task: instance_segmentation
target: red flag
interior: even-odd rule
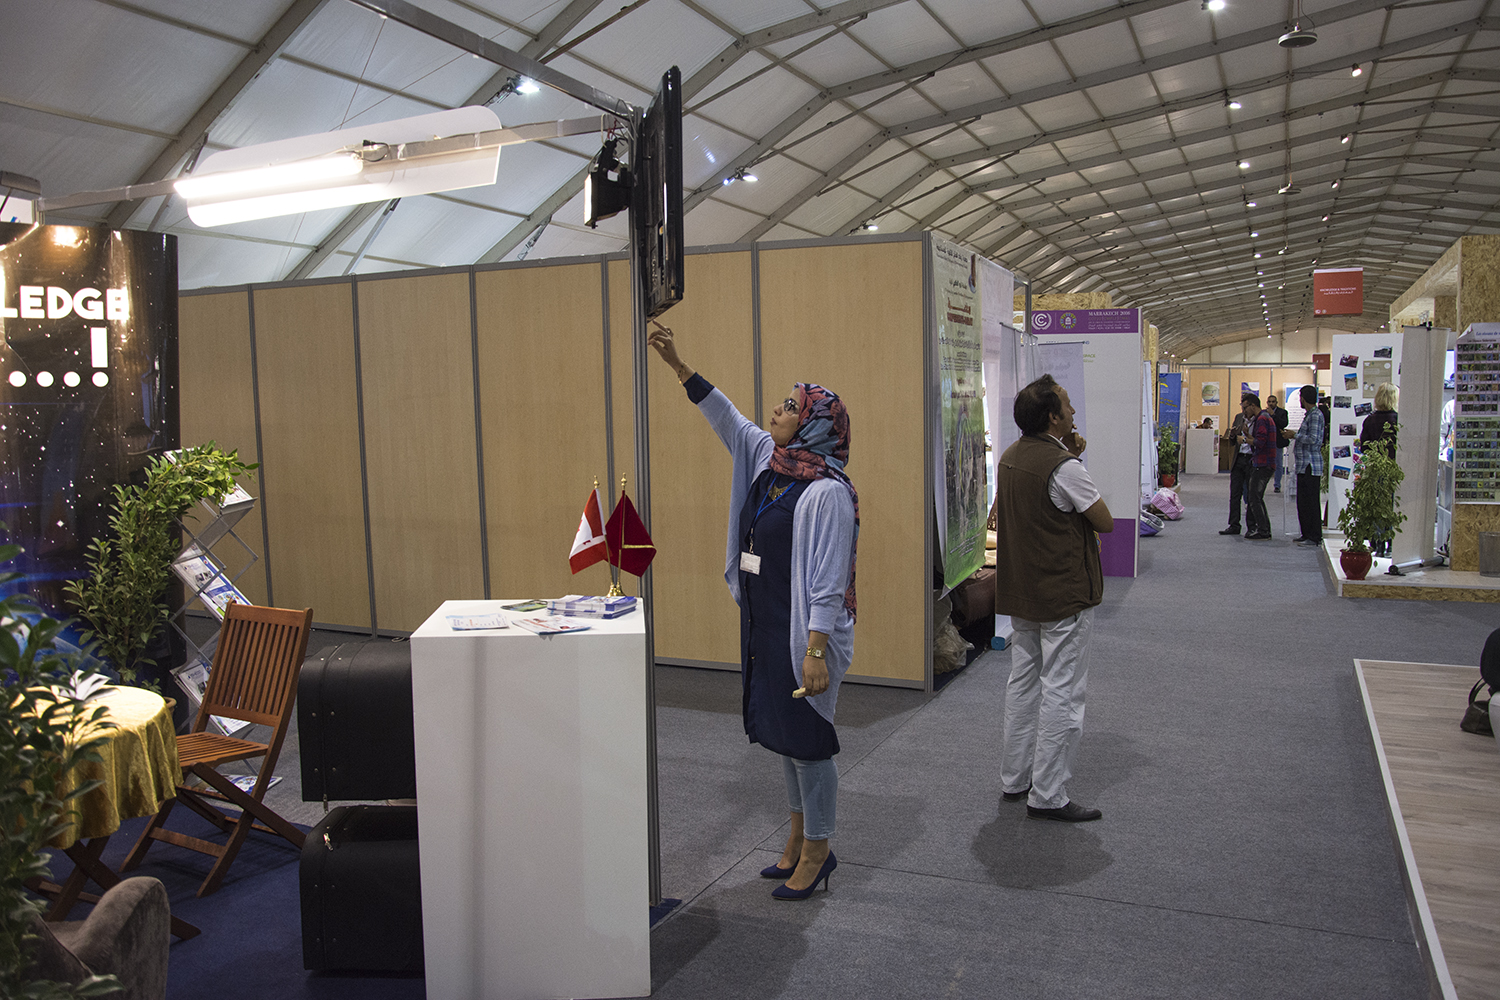
[[[603,525],[602,502],[597,486],[590,494],[585,506],[570,554],[570,565],[574,574],[606,557],[606,539]]]
[[[633,575],[642,576],[656,555],[656,549],[634,506],[622,490],[620,498],[605,527],[610,563]]]

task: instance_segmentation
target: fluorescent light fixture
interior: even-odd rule
[[[278,216],[493,184],[498,171],[499,143],[484,144],[477,133],[500,129],[499,119],[489,108],[474,106],[338,131],[223,151],[206,158],[194,173],[174,184],[196,226],[210,227]],[[460,136],[445,144],[431,141]]]

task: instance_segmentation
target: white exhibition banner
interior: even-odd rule
[[[954,244],[933,237],[931,244],[933,330],[936,340],[934,355],[938,371],[938,412],[935,424],[935,502],[946,592],[983,567],[988,509],[983,402],[983,329],[979,271],[983,258]]]
[[[1359,447],[1358,440],[1363,422],[1373,411],[1375,393],[1381,383],[1390,382],[1399,388],[1403,338],[1400,333],[1334,334],[1331,346],[1331,387],[1328,468],[1328,527],[1335,530],[1353,478]]]

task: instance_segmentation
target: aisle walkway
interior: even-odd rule
[[[1188,476],[1181,490],[1188,516],[1142,544],[1142,577],[1109,581],[1096,626],[1087,721],[1071,790],[1078,801],[1103,808],[1103,821],[1076,827],[1024,819],[1024,805],[999,802],[997,739],[1009,653],[987,653],[933,700],[912,692],[849,686],[840,698],[842,788],[832,890],[800,905],[773,902],[758,870],[775,859],[785,835],[780,767],[768,753],[743,742],[736,675],[662,667],[660,718],[664,892],[686,902],[653,932],[653,989],[656,997],[1423,997],[1428,984],[1416,950],[1351,662],[1356,658],[1473,663],[1500,610],[1481,605],[1345,600],[1331,596],[1313,550],[1296,548],[1280,534],[1266,543],[1216,535],[1226,522],[1227,476]]]

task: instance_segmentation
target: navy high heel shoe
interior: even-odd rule
[[[830,851],[829,855],[821,867],[816,878],[806,889],[796,890],[783,885],[773,890],[772,897],[780,900],[805,900],[811,897],[821,881],[826,891],[831,872],[837,867],[838,863],[835,855]]]
[[[760,872],[760,877],[770,879],[786,880],[795,872],[795,867],[782,869],[778,863],[764,868]]]

